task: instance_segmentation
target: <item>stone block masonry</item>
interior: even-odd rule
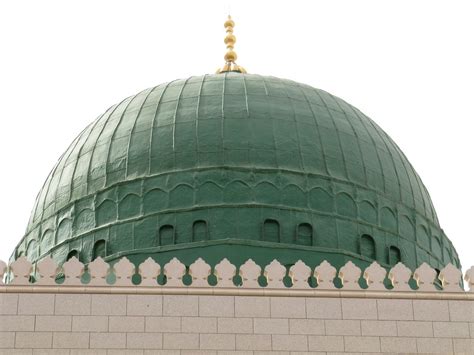
[[[86,295],[71,287],[68,293],[38,289],[33,294],[19,288],[17,293],[11,287],[2,286],[0,290],[0,354],[237,354],[364,353],[474,353],[474,299],[461,299],[454,293],[440,293],[437,300],[421,297],[429,293],[414,293],[411,299],[401,292],[387,299],[387,292],[381,292],[379,297],[357,295],[341,291],[314,292],[312,296],[285,296],[257,294],[250,296],[240,295],[236,289],[225,295],[204,294],[203,290],[184,289],[188,294],[164,294],[157,289],[132,288],[110,288],[107,293],[96,293],[90,289]]]

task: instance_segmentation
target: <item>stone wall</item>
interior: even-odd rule
[[[443,299],[389,298],[385,293],[378,297],[352,297],[349,292],[336,292],[308,297],[260,296],[221,295],[175,294],[155,294],[142,290],[108,293],[52,292],[42,289],[37,292],[0,292],[0,354],[186,354],[262,354],[266,353],[285,354],[296,353],[438,353],[474,353],[474,299]]]
[[[23,257],[8,266],[0,261],[0,354],[216,354],[391,353],[459,353],[474,354],[474,268],[468,269],[464,278],[471,292],[463,290],[461,271],[449,264],[438,272],[425,263],[412,271],[399,262],[388,272],[375,262],[363,271],[350,261],[338,270],[325,261],[312,269],[300,261],[288,268],[275,260],[263,268],[250,260],[239,266],[233,265],[225,259],[212,267],[200,258],[187,267],[175,258],[162,267],[150,258],[137,267],[125,258],[112,265],[99,258],[86,265],[73,258],[59,267],[52,259],[46,258],[34,265]]]

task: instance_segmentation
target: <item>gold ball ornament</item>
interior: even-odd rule
[[[225,37],[224,42],[227,45],[231,44],[231,45],[235,44],[236,40],[236,38],[233,34],[229,34]]]
[[[224,26],[227,29],[229,27],[233,28],[235,25],[234,21],[230,18],[230,15],[228,19],[228,20],[225,21]]]
[[[237,54],[232,50],[230,50],[225,54],[224,58],[226,62],[235,62],[237,58]]]

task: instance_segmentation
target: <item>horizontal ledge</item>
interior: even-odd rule
[[[142,286],[44,286],[3,285],[0,288],[0,293],[38,293],[79,294],[121,294],[126,295],[131,294],[135,295],[139,294],[148,295],[205,295],[228,296],[258,296],[281,297],[301,297],[316,298],[320,297],[333,298],[371,298],[394,299],[409,299],[448,300],[474,300],[474,292],[452,292],[442,291],[438,292],[406,291],[380,291],[358,290],[338,290],[295,289],[243,288],[197,287],[177,287],[155,286],[146,287]]]

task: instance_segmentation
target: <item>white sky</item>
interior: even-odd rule
[[[474,264],[473,215],[474,185],[474,3],[470,1],[282,1],[260,1],[233,1],[230,8],[236,24],[238,62],[250,72],[292,79],[329,91],[357,107],[378,123],[399,145],[421,176],[431,195],[442,227],[457,249],[464,269]],[[0,1],[0,259],[7,260],[24,232],[35,197],[55,162],[82,129],[110,106],[142,89],[173,79],[214,72],[222,63],[225,50],[223,24],[229,9],[229,1],[104,1],[17,1]]]

